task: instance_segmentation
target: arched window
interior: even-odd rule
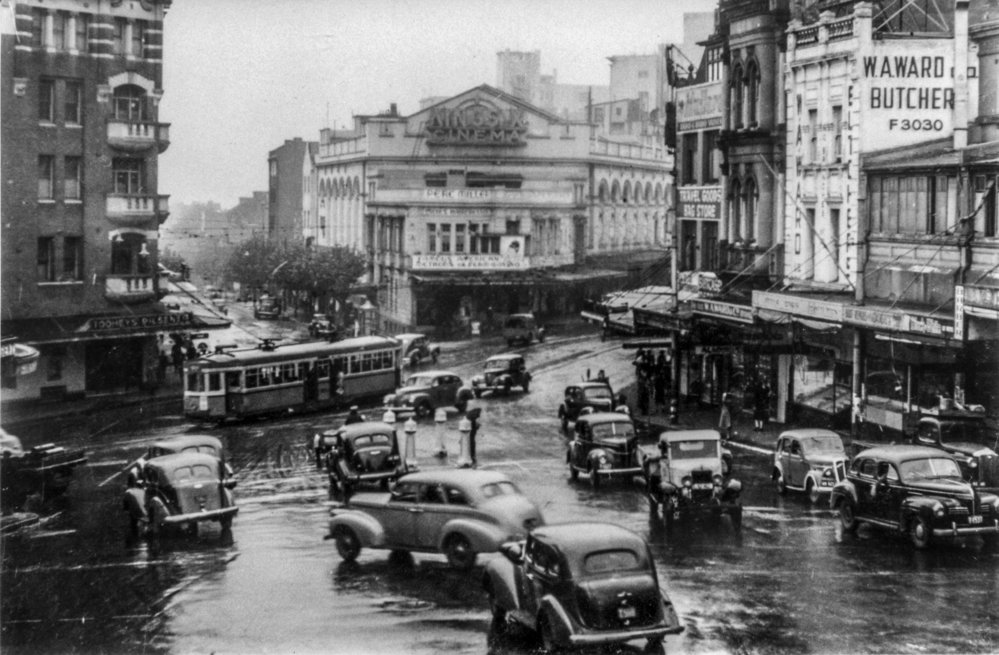
[[[621,191],[620,187],[619,182],[615,180],[612,184],[611,189],[611,202],[616,204],[620,201],[621,195]]]
[[[748,65],[746,75],[746,98],[745,100],[748,126],[752,126],[758,124],[758,113],[760,82],[760,72],[758,66],[754,60]]]
[[[741,232],[742,208],[741,187],[738,180],[732,180],[728,198],[729,206],[730,228],[731,241],[739,241],[742,237]]]
[[[115,89],[113,95],[113,104],[114,118],[121,121],[140,121],[144,119],[143,100],[145,96],[145,91],[141,87],[134,85],[122,85]]]
[[[632,197],[631,188],[631,181],[626,181],[623,188],[622,197],[622,203],[627,204]]]
[[[730,80],[729,97],[730,95],[730,109],[731,123],[733,128],[743,127],[743,71],[740,65],[735,65],[732,69],[732,76]]]
[[[608,200],[608,195],[609,195],[607,182],[604,180],[600,182],[598,193],[598,202],[601,204],[606,204]]]
[[[756,214],[758,203],[758,188],[753,178],[749,178],[744,182],[743,194],[744,208],[743,217],[744,225],[740,232],[746,240],[751,240],[755,238],[755,230]]]

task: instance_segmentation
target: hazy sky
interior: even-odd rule
[[[160,158],[159,190],[176,202],[215,200],[228,208],[255,190],[267,190],[267,153],[295,136],[317,141],[320,128],[352,125],[352,115],[380,113],[394,101],[404,116],[417,111],[421,97],[456,94],[483,83],[496,85],[496,53],[502,50],[541,50],[541,73],[556,71],[559,83],[608,85],[610,55],[652,54],[657,44],[682,41],[682,13],[714,10],[714,0],[174,0],[165,20],[164,96],[160,106],[160,120],[171,123],[171,146]]]

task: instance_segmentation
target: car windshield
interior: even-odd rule
[[[669,443],[670,458],[675,459],[713,458],[719,456],[718,448],[720,443],[716,440],[688,440],[684,441],[678,441]]]
[[[812,455],[841,455],[845,452],[841,439],[837,436],[819,436],[805,437],[800,440],[803,451],[807,454]]]
[[[593,387],[589,388],[585,388],[582,393],[587,400],[602,399],[609,399],[612,397],[611,390],[607,387]]]
[[[486,370],[506,370],[509,364],[509,360],[501,359],[495,360],[488,360],[485,366]]]
[[[211,480],[216,477],[216,473],[209,465],[200,465],[182,466],[174,469],[172,476],[173,481],[177,482],[181,482],[189,480]]]
[[[434,379],[432,375],[413,375],[408,378],[403,386],[431,386]]]
[[[630,569],[639,568],[640,559],[634,551],[622,549],[591,553],[584,558],[583,569],[586,574],[594,575]]]
[[[506,481],[490,483],[481,486],[482,497],[489,498],[506,495],[519,495],[520,491],[512,482]]]
[[[995,449],[999,440],[999,432],[990,431],[984,423],[969,421],[957,421],[959,422],[944,423],[940,424],[941,444],[972,443]]]
[[[356,437],[353,441],[354,448],[361,448],[375,446],[390,445],[391,441],[389,436],[384,434],[376,434],[372,435],[365,435]]]
[[[946,458],[926,458],[924,459],[912,460],[901,463],[900,468],[901,479],[906,482],[910,482],[943,478],[953,478],[962,479],[961,471],[954,460]]]
[[[595,424],[591,426],[593,438],[597,440],[612,438],[620,438],[629,439],[635,436],[635,430],[633,424],[627,421],[617,421],[613,422]]]

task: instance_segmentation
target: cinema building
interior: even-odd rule
[[[485,84],[404,117],[394,109],[382,115],[357,116],[351,132],[323,130],[314,160],[318,230],[317,245],[347,245],[364,249],[370,262],[370,281],[377,289],[377,327],[387,332],[414,328],[456,334],[478,323],[490,324],[508,313],[533,312],[542,318],[577,314],[584,300],[650,277],[656,272],[669,279],[663,263],[672,161],[662,144],[601,137],[589,123],[564,120]]]

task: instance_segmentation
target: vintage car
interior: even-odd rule
[[[314,314],[308,328],[310,336],[314,339],[321,339],[329,341],[336,341],[339,336],[339,330],[335,323],[324,314]]]
[[[861,452],[851,462],[844,480],[833,488],[830,500],[831,507],[839,512],[842,527],[845,532],[854,532],[860,523],[868,523],[907,534],[917,549],[925,548],[935,541],[980,534],[991,547],[999,544],[999,496],[982,491],[964,480],[959,466],[954,457],[938,449],[918,446],[899,445],[871,448]]]
[[[587,474],[593,487],[598,488],[604,478],[633,476],[642,473],[637,432],[630,416],[619,412],[596,412],[580,416],[575,423],[574,436],[567,449],[567,460],[571,480],[576,480],[581,472]]]
[[[787,430],[781,434],[775,443],[771,477],[779,494],[785,494],[788,489],[805,492],[812,504],[818,503],[823,495],[829,494],[835,484],[842,480],[845,474],[845,465],[848,458],[841,438],[837,433],[826,429],[806,429]]]
[[[472,382],[472,388],[476,398],[480,397],[487,391],[509,393],[513,387],[521,387],[526,394],[528,392],[532,376],[528,370],[523,355],[512,353],[506,353],[488,357],[484,367],[484,373],[473,377]]]
[[[741,482],[728,476],[723,461],[722,437],[716,429],[666,431],[661,434],[656,452],[643,454],[642,468],[651,514],[657,514],[661,505],[663,519],[669,527],[676,521],[688,518],[703,517],[719,520],[722,515],[728,514],[736,531],[742,528]]]
[[[593,380],[565,386],[563,402],[558,409],[558,417],[561,421],[562,429],[567,430],[569,421],[575,421],[584,409],[595,411],[611,411],[614,407],[614,394],[608,382]]]
[[[457,375],[449,371],[432,370],[412,374],[404,382],[402,387],[384,397],[384,404],[398,415],[413,414],[420,418],[432,415],[437,408],[453,406],[460,412],[465,411],[471,392]]]
[[[510,347],[517,343],[521,343],[529,345],[536,339],[540,342],[544,342],[544,328],[538,326],[535,318],[532,314],[526,313],[512,314],[507,317],[504,322],[502,331],[502,335]]]
[[[423,362],[428,360],[435,364],[438,360],[440,354],[440,350],[439,346],[431,344],[427,336],[419,333],[406,333],[395,335],[392,337],[401,343],[401,353],[400,360],[407,363],[414,368]]]
[[[275,319],[280,318],[281,312],[281,307],[280,300],[274,297],[267,295],[263,295],[254,302],[254,319]]]
[[[496,552],[502,543],[524,539],[531,530],[543,523],[542,514],[536,505],[522,494],[511,480],[499,472],[469,469],[437,469],[430,471],[413,473],[400,477],[390,493],[358,492],[345,506],[332,509],[327,539],[334,539],[340,556],[347,561],[355,560],[363,547],[394,550],[443,553],[451,566],[464,569],[473,567],[479,553]]]
[[[396,431],[392,425],[378,421],[363,421],[324,431],[320,436],[320,444],[324,446],[323,460],[330,479],[331,490],[337,488],[344,498],[349,498],[359,483],[378,483],[386,491],[393,480],[410,471],[401,457]]]
[[[0,429],[0,449],[2,456],[0,463],[0,498],[4,510],[17,510],[32,496],[39,497],[42,501],[64,494],[73,478],[75,469],[88,461],[83,450],[69,450],[51,443],[37,445],[25,451],[19,438]]]
[[[179,453],[159,457],[143,462],[139,475],[134,480],[130,477],[123,504],[128,515],[132,536],[139,536],[144,531],[156,538],[170,528],[184,526],[196,530],[197,524],[206,521],[218,522],[224,530],[230,529],[234,517],[238,511],[233,498],[232,488],[236,481],[226,479],[222,461],[216,456],[200,453]]]
[[[226,482],[230,484],[230,488],[235,485],[235,474],[226,460],[222,442],[219,438],[208,435],[179,435],[159,440],[149,445],[146,451],[139,460],[131,465],[128,472],[129,477],[137,479],[141,474],[141,468],[144,463],[154,458],[177,453],[200,453],[217,457],[222,463]]]
[[[923,416],[919,418],[913,440],[914,444],[939,448],[954,456],[961,469],[965,479],[977,487],[995,493],[999,493],[999,456],[996,451],[999,450],[999,430],[983,415],[972,412],[955,412],[942,412],[937,416]]]
[[[609,523],[567,523],[540,527],[531,532],[524,542],[504,544],[500,551],[504,557],[490,560],[485,567],[483,582],[493,616],[493,631],[502,631],[510,623],[517,623],[539,634],[545,651],[551,652],[568,647],[591,647],[645,639],[649,650],[661,649],[663,637],[684,631],[668,594],[660,587],[656,570],[648,545],[640,536],[627,529]]]

